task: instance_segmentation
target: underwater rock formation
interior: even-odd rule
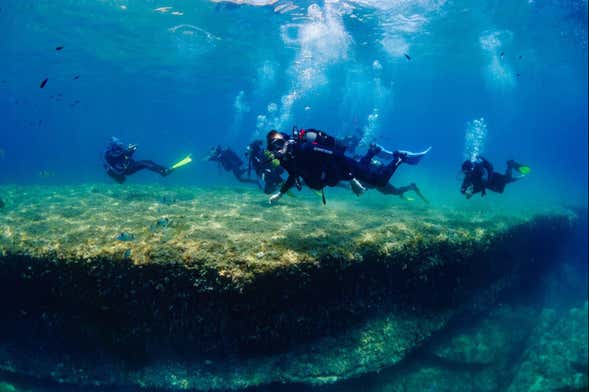
[[[539,318],[537,326],[533,330],[529,339],[531,343],[524,353],[522,361],[508,390],[510,392],[558,390],[585,390],[589,387],[588,374],[588,305],[586,301],[583,307],[568,309],[564,311],[553,309],[545,309]]]
[[[78,187],[57,188],[5,187],[2,191],[12,208],[0,217],[0,299],[4,313],[0,344],[0,366],[2,370],[71,384],[148,386],[187,389],[238,388],[275,382],[331,383],[397,364],[462,318],[488,311],[505,292],[543,273],[573,228],[576,215],[566,210],[551,210],[497,213],[401,205],[365,205],[351,199],[330,201],[327,207],[299,199],[269,208],[261,194],[223,189],[177,188],[171,196],[169,187]],[[460,340],[432,352],[440,361],[484,364],[495,361],[496,349],[459,350]]]

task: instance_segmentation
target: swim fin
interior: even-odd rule
[[[401,150],[396,152],[401,158],[403,163],[414,165],[418,164],[423,157],[430,151],[432,147],[430,146],[425,151],[414,153],[416,152],[405,151]]]
[[[181,167],[186,165],[192,162],[191,153],[184,158],[171,166],[170,169],[173,170],[174,170]]]
[[[523,165],[517,168],[517,169],[519,173],[523,175],[527,175],[531,172],[531,168],[528,166]]]
[[[414,190],[415,193],[424,203],[429,204],[430,204],[428,199],[423,195],[419,189],[420,188],[415,187]]]
[[[509,160],[508,162],[507,160],[508,167],[510,167],[516,170],[521,174],[523,175],[527,175],[531,172],[531,168],[527,165],[523,165],[513,160]]]

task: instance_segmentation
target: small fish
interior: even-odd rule
[[[517,72],[516,77],[520,77],[521,75],[522,74],[518,73]]]
[[[126,250],[125,251],[123,255],[124,257],[125,258],[127,259],[131,257],[132,253],[132,249],[128,249]]]
[[[166,227],[168,226],[170,222],[169,218],[165,217],[164,218],[158,219],[158,221],[156,223],[157,226],[160,227]]]
[[[519,60],[523,59],[523,57],[524,56],[520,55],[518,57]]]
[[[80,76],[79,75],[75,75],[73,78],[74,80],[78,80]]]
[[[116,238],[117,240],[126,242],[135,240],[135,236],[133,234],[126,232],[121,232]]]
[[[169,226],[170,222],[169,218],[166,217],[158,219],[154,224],[153,223],[150,227],[150,230],[153,232],[161,229],[165,229]]]
[[[43,89],[47,83],[48,82],[48,78],[45,78],[40,84],[40,88]]]
[[[57,51],[61,51],[64,47],[65,46],[58,46],[54,49]]]
[[[154,9],[155,12],[164,13],[170,12],[169,11],[173,8],[171,7],[161,7]]]
[[[404,56],[406,59],[410,61],[412,59],[411,56],[410,56],[406,53],[405,52]]]

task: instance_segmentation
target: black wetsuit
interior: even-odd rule
[[[272,194],[283,183],[282,174],[284,170],[281,166],[275,167],[271,159],[265,155],[262,146],[262,141],[260,140],[251,143],[248,147],[246,154],[248,157],[248,177],[251,173],[251,169],[253,168],[259,181],[260,186],[266,194]]]
[[[395,186],[389,183],[385,184],[384,186],[376,187],[367,183],[363,183],[364,186],[369,189],[375,189],[379,192],[386,195],[390,195],[403,196],[405,192],[411,191],[415,191],[419,192],[417,186],[413,183],[409,185],[399,187],[395,187]],[[373,166],[372,170],[377,170],[378,167],[383,167],[383,162],[371,160],[370,165]],[[365,156],[363,159],[367,158]]]
[[[126,179],[126,176],[131,175],[141,170],[146,169],[157,173],[163,176],[169,175],[169,170],[165,167],[158,164],[150,160],[134,160],[132,157],[135,152],[135,148],[125,147],[121,142],[111,142],[108,146],[104,156],[105,161],[104,166],[109,176],[119,183],[123,183]]]
[[[287,192],[296,182],[299,177],[303,179],[306,185],[313,189],[321,190],[326,186],[334,186],[341,181],[348,181],[355,178],[362,182],[378,187],[384,187],[402,161],[399,157],[388,164],[377,167],[369,164],[378,151],[370,151],[359,161],[344,155],[345,147],[327,135],[321,133],[328,141],[323,143],[319,136],[316,141],[308,141],[303,138],[291,139],[286,156],[281,158],[281,164],[289,174],[287,181],[281,187],[281,193]],[[311,133],[320,131],[310,129],[305,132]]]
[[[347,135],[340,139],[340,143],[344,146],[345,146],[345,150],[347,154],[354,156],[355,154],[356,149],[361,141],[361,137],[356,134],[352,134],[354,135]]]
[[[247,169],[243,168],[243,162],[235,152],[229,148],[225,148],[217,147],[213,154],[209,157],[209,161],[219,162],[217,163],[222,166],[225,171],[232,172],[237,180],[241,182],[256,182],[253,180],[245,179],[241,177],[246,173]]]
[[[461,193],[467,193],[471,189],[469,194],[473,195],[480,192],[483,197],[486,193],[486,189],[499,193],[503,193],[506,184],[516,181],[518,178],[514,178],[512,172],[513,166],[508,163],[505,173],[503,174],[493,171],[493,167],[489,161],[482,157],[479,157],[479,159],[472,163],[472,169],[467,173],[466,173],[461,186]]]

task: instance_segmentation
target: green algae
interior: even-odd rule
[[[588,370],[588,303],[584,302],[584,306],[562,310],[547,308],[543,310],[529,339],[530,343],[525,352],[512,383],[509,388],[508,392],[556,390],[585,390],[589,387]]]
[[[180,188],[173,190],[156,186],[139,186],[117,187],[103,186],[48,187],[3,187],[2,192],[13,207],[0,216],[0,252],[7,254],[24,254],[40,258],[48,256],[60,260],[122,259],[131,250],[129,258],[136,264],[179,262],[185,265],[204,264],[235,281],[246,281],[261,273],[302,263],[314,263],[323,258],[336,256],[346,262],[361,262],[366,255],[383,257],[421,247],[426,243],[431,247],[444,243],[469,251],[473,245],[484,245],[514,225],[528,222],[537,212],[471,214],[451,208],[424,209],[418,208],[409,209],[403,204],[392,204],[384,210],[355,206],[351,208],[342,202],[331,203],[326,209],[303,198],[268,208],[263,195],[249,191],[236,192],[225,189]],[[170,219],[168,230],[151,230],[153,223],[163,218]],[[121,243],[115,239],[122,232],[132,233],[136,238],[132,243]],[[177,201],[163,204],[163,199]]]
[[[551,254],[570,229],[575,215],[563,209],[487,212],[460,210],[448,207],[428,208],[394,204],[373,207],[338,199],[325,207],[304,196],[269,208],[263,195],[238,189],[165,188],[154,186],[96,186],[54,187],[5,187],[1,190],[12,206],[0,218],[0,260],[8,267],[4,274],[19,289],[51,287],[51,294],[67,311],[44,304],[42,316],[54,321],[40,323],[51,328],[76,314],[78,327],[88,333],[86,340],[97,335],[114,346],[141,347],[147,351],[164,346],[185,347],[194,359],[186,362],[163,355],[129,373],[125,362],[101,352],[108,360],[104,363],[60,359],[59,364],[41,355],[33,365],[29,355],[19,355],[16,348],[8,355],[0,355],[0,368],[22,372],[26,368],[68,383],[122,384],[183,389],[214,389],[237,388],[275,382],[332,383],[398,364],[459,315],[487,310],[501,291],[515,281],[514,270],[535,265]],[[469,350],[464,338],[453,343],[469,354],[464,358],[452,357],[450,349],[436,355],[472,362],[489,360],[491,350]],[[241,353],[219,360],[213,353],[228,347]],[[117,241],[121,232],[133,233],[134,241]],[[154,230],[154,223],[164,218],[169,222],[164,229]],[[13,310],[21,312],[35,313],[22,303]]]
[[[447,336],[426,347],[412,362],[385,376],[365,390],[393,392],[431,390],[447,392],[460,391],[468,392],[491,391],[566,391],[586,390],[589,385],[587,377],[587,302],[581,306],[558,310],[521,304],[506,304],[494,307],[484,316],[458,328]]]

